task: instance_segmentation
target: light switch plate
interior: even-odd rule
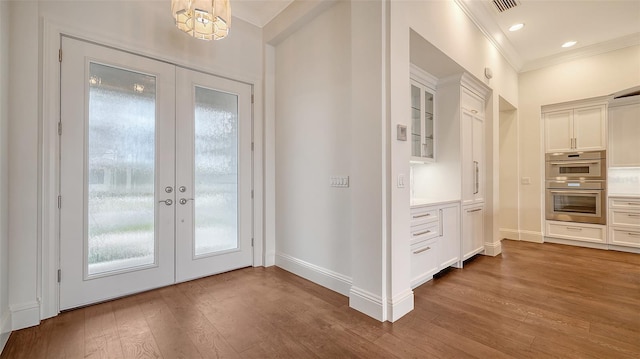
[[[405,175],[403,174],[399,174],[397,180],[397,187],[400,188],[405,188]]]
[[[330,179],[330,186],[332,187],[347,188],[349,187],[349,176],[331,176]]]
[[[530,185],[531,183],[531,178],[529,177],[522,177],[521,180],[521,184],[524,185]]]

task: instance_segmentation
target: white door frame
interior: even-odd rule
[[[252,140],[254,147],[252,158],[252,185],[254,192],[252,228],[254,241],[253,266],[264,266],[264,159],[263,87],[261,78],[243,75],[240,70],[232,74],[233,78],[221,74],[224,69],[204,65],[196,62],[188,63],[184,60],[147,51],[138,44],[131,43],[128,39],[112,39],[108,33],[92,33],[86,30],[60,24],[46,18],[41,21],[43,28],[41,50],[41,57],[42,68],[41,77],[38,130],[38,199],[37,258],[36,299],[40,307],[32,309],[24,326],[37,325],[40,320],[56,316],[59,312],[59,294],[58,277],[60,240],[59,235],[59,216],[58,203],[60,164],[58,125],[60,114],[60,64],[58,59],[62,36],[67,36],[166,62],[182,67],[248,84],[252,87],[253,104],[252,111]]]

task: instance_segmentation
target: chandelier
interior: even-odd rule
[[[176,23],[177,28],[196,38],[204,40],[217,40],[222,39],[228,35],[231,22],[231,12],[229,0],[171,0],[171,11]]]

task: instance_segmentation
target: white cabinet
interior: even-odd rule
[[[471,206],[464,206],[462,212],[462,260],[465,260],[475,255],[484,251],[484,205],[475,205]]]
[[[556,221],[546,220],[546,235],[549,241],[553,243],[553,238],[556,238],[573,241],[577,241],[595,243],[606,243],[606,226],[602,225],[570,222]]]
[[[608,149],[608,165],[611,167],[636,167],[640,166],[640,96],[633,96],[614,100],[609,104],[608,111]]]
[[[450,203],[418,206],[411,207],[411,236],[410,240],[411,262],[411,284],[413,288],[431,279],[434,274],[450,266],[461,267],[460,253],[461,243],[460,237],[459,202]]]
[[[440,214],[441,232],[440,239],[441,243],[439,261],[439,271],[450,266],[461,268],[461,247],[460,224],[460,207],[458,203],[453,203],[455,204],[444,205],[439,208]]]
[[[606,149],[606,105],[602,99],[598,99],[597,103],[592,105],[583,102],[581,106],[577,107],[567,107],[576,105],[575,103],[547,106],[543,106],[543,115],[545,126],[545,148],[546,152],[561,152],[595,150],[602,150]]]
[[[436,93],[435,89],[436,79],[431,75],[412,65],[411,70],[411,128],[410,132],[411,152],[411,162],[418,163],[433,162],[436,160],[435,131],[435,97]]]
[[[608,242],[610,245],[640,248],[640,198],[632,197],[609,197],[609,219]]]
[[[485,148],[484,100],[478,96],[463,88],[461,116],[461,142],[462,182],[462,205],[468,205],[484,202],[485,156]]]

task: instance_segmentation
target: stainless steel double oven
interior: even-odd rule
[[[598,224],[606,224],[606,162],[605,151],[590,151],[586,152],[556,153],[546,153],[546,219],[551,220]]]

